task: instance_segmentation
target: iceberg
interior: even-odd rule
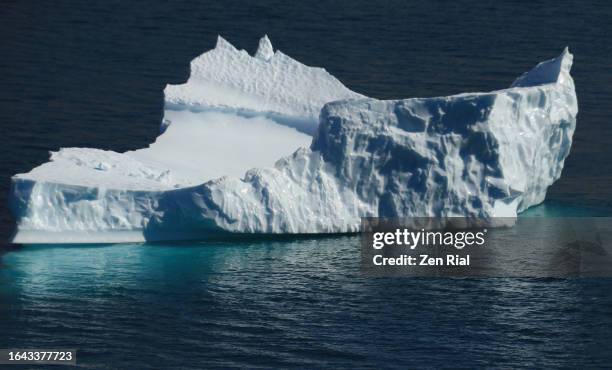
[[[186,84],[166,86],[164,113],[160,136],[147,148],[121,153],[85,148],[67,148],[51,153],[51,160],[27,173],[13,176],[9,206],[18,224],[12,243],[103,243],[198,239],[229,233],[284,234],[338,233],[359,232],[361,217],[515,217],[518,213],[545,200],[547,188],[559,178],[571,146],[577,112],[577,100],[570,72],[573,57],[566,48],[558,58],[543,62],[517,79],[508,89],[484,93],[467,93],[452,96],[381,101],[353,92],[322,68],[305,66],[275,49],[265,35],[253,57],[219,37],[216,47],[191,61],[191,74]]]

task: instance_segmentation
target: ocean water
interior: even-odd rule
[[[612,301],[609,279],[456,279],[366,278],[359,273],[359,237],[343,237],[178,245],[47,246],[29,247],[5,255],[0,273],[0,346],[77,347],[80,365],[95,368],[167,368],[254,367],[411,368],[540,367],[608,367],[612,358],[610,339]]]
[[[173,244],[85,246],[0,246],[0,347],[78,347],[79,364],[91,368],[314,367],[507,367],[609,367],[612,362],[612,279],[448,279],[368,278],[359,273],[359,241],[358,237],[289,238]],[[367,1],[299,3],[275,1],[243,2],[125,2],[116,0],[100,2],[61,1],[50,4],[32,1],[4,1],[0,11],[0,136],[2,140],[0,163],[0,239],[6,244],[14,225],[6,206],[11,174],[27,171],[48,159],[48,151],[76,145],[121,151],[143,147],[155,139],[162,113],[164,85],[187,80],[189,60],[213,46],[218,33],[239,47],[253,53],[259,37],[267,32],[276,48],[306,64],[324,67],[354,91],[381,98],[447,95],[467,91],[484,91],[504,88],[538,62],[558,55],[567,45],[575,56],[573,73],[580,102],[574,144],[561,179],[550,189],[546,204],[529,211],[536,215],[609,215],[612,211],[612,125],[612,74],[609,69],[612,58],[612,5],[606,1],[442,2]]]

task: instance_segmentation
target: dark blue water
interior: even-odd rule
[[[568,280],[366,278],[359,274],[359,239],[355,237],[330,238],[263,242],[215,243],[196,245],[122,245],[87,247],[30,247],[5,255],[0,276],[0,318],[2,346],[79,347],[79,359],[88,366],[130,368],[196,368],[220,366],[262,367],[455,367],[585,367],[609,367],[611,356],[612,299],[609,280],[572,279]]]
[[[312,367],[609,367],[612,360],[612,281],[608,279],[373,279],[359,275],[359,241],[352,237],[167,245],[5,247],[0,260],[0,347],[78,347],[80,364],[93,368]],[[13,222],[5,207],[10,175],[29,170],[47,159],[49,150],[70,146],[87,146],[121,151],[143,147],[155,138],[162,113],[163,86],[186,80],[190,59],[213,46],[217,33],[252,53],[261,34],[267,33],[276,47],[306,64],[324,67],[353,90],[379,98],[446,95],[466,91],[486,91],[505,87],[537,62],[558,55],[566,45],[575,54],[574,74],[580,109],[573,147],[561,180],[550,189],[547,204],[531,212],[590,215],[609,214],[612,207],[612,125],[612,62],[612,6],[607,2],[534,1],[433,3],[392,1],[317,2],[312,4],[274,1],[244,2],[149,2],[5,1],[0,7],[0,136],[2,140],[0,163],[0,238],[7,241]]]

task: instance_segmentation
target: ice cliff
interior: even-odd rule
[[[220,233],[330,233],[358,231],[361,216],[463,216],[484,218],[514,215],[544,200],[548,186],[559,178],[571,145],[578,104],[570,71],[573,56],[567,51],[518,78],[508,89],[485,93],[470,93],[444,97],[381,101],[353,93],[323,69],[306,66],[273,49],[268,37],[263,37],[253,58],[219,37],[216,48],[192,60],[190,78],[185,84],[166,87],[163,132],[149,148],[123,153],[90,149],[68,148],[51,154],[51,161],[12,179],[11,206],[18,227],[13,243],[114,242],[205,238]]]

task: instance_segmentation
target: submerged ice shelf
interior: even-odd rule
[[[92,243],[205,238],[220,233],[329,233],[358,231],[361,217],[426,216],[510,217],[544,200],[547,188],[559,177],[571,145],[577,111],[575,89],[570,73],[572,55],[567,51],[518,78],[510,88],[488,93],[469,93],[446,97],[380,101],[352,92],[324,69],[306,66],[273,49],[268,37],[262,38],[254,57],[219,38],[216,47],[191,61],[191,76],[185,84],[166,86],[162,134],[147,148],[124,153],[72,147],[51,154],[51,161],[12,179],[11,208],[18,222],[14,243]]]

